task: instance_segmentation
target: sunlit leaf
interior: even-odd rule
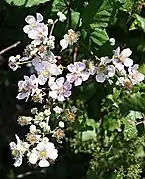
[[[48,2],[51,0],[7,0],[5,1],[11,5],[18,6],[22,6],[29,7],[41,4],[42,3]]]

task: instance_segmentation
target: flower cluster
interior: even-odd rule
[[[143,81],[145,76],[139,72],[137,64],[133,65],[133,61],[130,57],[132,52],[129,48],[125,49],[121,52],[119,46],[115,51],[113,57],[100,57],[102,58],[95,57],[91,60],[73,61],[66,66],[61,66],[61,58],[59,55],[55,55],[52,51],[55,47],[55,37],[52,35],[54,27],[57,21],[62,22],[66,20],[66,16],[61,12],[57,12],[58,19],[56,20],[48,19],[48,24],[43,24],[43,16],[39,13],[36,14],[36,18],[30,15],[26,17],[25,21],[29,24],[23,28],[24,31],[32,41],[26,48],[24,52],[24,57],[20,57],[20,55],[9,57],[9,67],[14,71],[21,67],[22,64],[31,64],[31,67],[35,72],[29,76],[24,75],[24,80],[20,80],[18,83],[19,92],[17,96],[18,100],[26,99],[27,100],[31,99],[35,102],[43,103],[43,110],[38,111],[37,107],[31,110],[31,116],[20,116],[18,119],[18,123],[22,126],[29,126],[29,131],[26,137],[26,142],[21,141],[16,134],[16,143],[11,141],[10,146],[12,151],[12,155],[15,160],[14,166],[19,167],[22,163],[22,157],[27,157],[30,164],[37,164],[41,167],[47,167],[58,158],[58,151],[55,146],[51,141],[51,138],[55,138],[57,143],[62,143],[62,140],[65,136],[65,125],[63,120],[74,121],[77,114],[77,109],[74,107],[65,109],[65,103],[71,96],[73,86],[79,86],[86,81],[93,78],[99,83],[105,83],[119,85],[131,90],[133,86]],[[61,51],[65,49],[76,45],[78,48],[79,38],[80,34],[71,29],[69,29],[67,34],[64,35],[62,40],[60,40]],[[53,127],[49,126],[55,121],[55,125]],[[49,25],[50,31],[48,28]]]

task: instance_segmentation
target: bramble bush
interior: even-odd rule
[[[10,141],[9,145],[14,167],[21,167],[26,164],[32,168],[43,168],[42,173],[48,174],[45,169],[57,164],[61,157],[63,151],[69,156],[76,156],[83,155],[85,159],[85,171],[80,178],[95,179],[136,179],[144,177],[145,137],[145,108],[144,59],[138,59],[139,55],[132,54],[131,47],[140,54],[144,52],[144,42],[145,22],[143,10],[145,2],[142,0],[65,0],[33,0],[5,0],[12,8],[25,8],[31,13],[26,15],[25,20],[22,25],[20,31],[22,30],[27,37],[20,39],[24,41],[25,47],[22,53],[11,55],[8,60],[8,65],[14,73],[19,72],[21,74],[18,83],[18,93],[16,98],[26,105],[28,104],[29,111],[27,114],[23,113],[18,116],[17,122],[24,131],[23,136],[15,132],[15,141]],[[33,173],[30,172],[25,172],[17,177],[22,178]],[[134,32],[141,32],[141,37],[136,40]],[[61,178],[76,178],[65,173]]]

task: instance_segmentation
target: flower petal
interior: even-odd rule
[[[39,165],[38,163],[39,167],[47,167],[51,164],[45,159],[41,159],[43,160],[40,160]]]
[[[123,50],[120,55],[124,57],[129,57],[132,53],[132,51],[128,48],[127,48]]]
[[[131,67],[133,64],[133,60],[129,58],[125,58],[124,61],[124,65],[127,67]]]
[[[36,20],[34,16],[30,15],[28,15],[25,19],[25,20],[28,24],[32,24],[36,22]]]
[[[82,78],[77,78],[74,83],[75,86],[78,86],[82,84]]]
[[[68,46],[68,41],[64,39],[63,38],[60,42],[60,44],[62,48],[62,50],[66,49]]]
[[[43,21],[43,17],[40,13],[36,13],[36,18],[38,23],[39,22]]]
[[[38,156],[37,153],[33,152],[32,152],[29,157],[29,162],[32,164],[36,164],[37,160],[38,160]]]
[[[99,73],[101,74],[96,75],[96,81],[102,83],[105,81],[106,77],[107,76],[103,73]]]
[[[15,167],[19,167],[22,163],[22,156],[19,156],[15,158],[15,163],[13,164]]]

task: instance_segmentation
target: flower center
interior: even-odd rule
[[[100,65],[99,67],[99,71],[102,72],[103,72],[107,69],[106,68],[104,65]]]
[[[44,70],[43,73],[44,76],[47,77],[50,75],[50,74],[48,70]]]
[[[12,153],[12,156],[16,157],[18,154],[18,150],[14,149],[13,149],[11,153]]]
[[[47,151],[46,150],[42,150],[41,152],[40,150],[40,155],[42,158],[47,156]]]

